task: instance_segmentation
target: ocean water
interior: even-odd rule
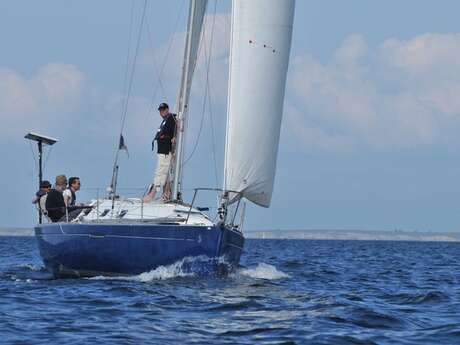
[[[243,267],[227,278],[200,278],[182,272],[180,263],[131,277],[53,280],[42,266],[34,238],[0,237],[0,344],[207,344],[460,344],[460,243],[269,240],[248,240],[241,263]]]

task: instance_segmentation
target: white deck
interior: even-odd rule
[[[90,205],[94,207],[86,216],[83,211],[73,222],[98,222],[102,223],[111,222],[109,223],[119,222],[123,223],[130,222],[161,223],[176,223],[180,225],[193,225],[210,226],[214,225],[207,215],[195,208],[190,209],[190,206],[175,203],[171,202],[167,203],[156,201],[145,203],[140,198],[128,198],[124,199],[118,199],[114,201],[112,210],[112,199],[104,199],[92,200]]]

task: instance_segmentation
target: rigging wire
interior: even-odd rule
[[[157,63],[154,55],[152,58],[152,59],[155,72],[157,75],[158,80],[158,84],[161,89],[162,93],[164,99],[166,99],[166,94],[165,87],[162,81],[160,72],[158,69]],[[146,29],[149,43],[153,52],[154,48],[153,42],[148,19],[146,22]]]
[[[134,55],[133,60],[129,81],[125,105],[123,113],[122,124],[120,134],[121,135],[123,131],[125,124],[128,107],[130,98],[135,71],[140,44],[142,36],[142,32],[144,24],[146,12],[147,2],[147,0],[144,0],[144,4],[142,13],[141,22],[139,28],[137,40],[136,47]]]
[[[200,122],[199,130],[192,150],[188,157],[186,158],[182,164],[182,168],[183,167],[190,161],[194,154],[198,146],[200,139],[203,127],[205,114],[206,112],[207,95],[208,91],[208,69],[206,69],[206,76],[207,76],[205,84],[205,93],[203,98],[201,114],[202,114]],[[207,63],[207,54],[206,43],[204,39],[203,40],[203,45],[204,49],[203,49],[205,56],[205,60]],[[203,32],[203,37],[205,36],[205,32]]]
[[[53,146],[50,146],[48,151],[46,157],[44,165],[44,167],[46,167],[50,156],[53,148]]]
[[[210,85],[209,79],[211,62],[212,50],[213,41],[214,35],[214,31],[216,12],[216,8],[217,0],[215,2],[213,17],[213,21],[211,27],[211,33],[209,46],[209,51],[208,53],[206,42],[207,41],[203,40],[204,50],[206,65],[206,73],[205,90],[205,94],[203,98],[202,109],[202,114],[199,131],[193,148],[188,158],[184,161],[183,166],[184,166],[190,161],[194,154],[198,146],[200,139],[204,122],[204,119],[206,111],[206,107],[208,99],[210,100],[209,95],[210,89],[209,85]]]
[[[113,197],[115,197],[115,191],[117,183],[118,175],[118,160],[120,149],[120,143],[126,120],[128,108],[132,87],[140,44],[141,42],[143,27],[146,13],[147,1],[148,0],[144,0],[144,4],[143,6],[141,20],[139,28],[136,47],[133,59],[129,78],[129,82],[125,91],[126,98],[125,99],[124,106],[122,110],[122,118],[119,139],[120,141],[117,142],[117,147],[114,162],[112,173],[112,177],[110,187],[111,193],[113,193]],[[131,21],[130,28],[129,43],[127,61],[127,70],[128,68],[130,55],[132,24],[132,19]],[[113,203],[115,199],[113,198],[112,207],[113,211]],[[134,6],[132,2],[132,10]],[[131,19],[134,17],[131,15]]]
[[[122,133],[125,114],[124,111],[127,100],[127,93],[128,77],[131,54],[132,38],[133,29],[134,15],[135,1],[133,0],[131,2],[130,20],[128,40],[128,44],[124,75],[123,86],[123,97],[121,106],[121,110],[120,121],[122,125],[120,133]],[[114,175],[116,166],[118,161],[119,149],[119,135],[116,139],[116,149],[114,161],[114,165],[112,175],[111,188],[113,184],[115,176]]]
[[[159,77],[161,78],[163,74],[167,62],[173,45],[176,40],[177,35],[173,34],[172,38],[169,42],[163,62],[161,68],[159,72]],[[177,18],[174,27],[174,31],[172,32],[176,33],[178,28],[179,23],[185,6],[186,1],[184,0],[181,5],[180,9],[179,9]],[[153,111],[154,107],[155,101],[158,91],[160,85],[158,84],[157,84],[152,95],[151,102],[150,111]]]
[[[123,118],[124,110],[126,101],[127,87],[128,76],[130,59],[131,55],[132,35],[133,28],[134,14],[135,1],[133,0],[131,3],[130,22],[129,29],[128,42],[128,46],[126,60],[124,77],[123,82],[123,96],[121,114],[121,121]]]
[[[133,59],[129,78],[129,82],[125,91],[126,96],[123,109],[122,110],[122,117],[120,133],[119,138],[121,138],[125,125],[129,102],[130,98],[137,60],[142,34],[146,11],[147,4],[147,0],[144,0],[144,4],[142,12],[141,21],[139,28],[137,40],[136,47]],[[117,167],[119,152],[120,152],[119,141],[117,141],[116,156],[115,154],[114,165],[112,175],[111,188],[113,188],[116,183],[117,178],[118,174],[118,165]],[[130,31],[129,40],[129,44],[127,60],[127,71],[129,63],[131,40],[131,33]],[[130,29],[131,31],[132,25]]]
[[[32,156],[34,160],[35,165],[34,166],[35,169],[39,170],[39,164],[36,157],[33,146],[31,141],[28,141]],[[45,149],[43,150],[44,154],[43,153],[44,157],[46,153],[46,158],[45,156],[44,158],[45,161],[43,165],[43,169],[46,167],[50,156],[53,148],[53,146],[49,146],[49,149],[46,151]],[[45,147],[46,149],[46,146]]]
[[[38,162],[35,156],[35,153],[33,149],[32,144],[30,140],[28,140],[29,145],[32,155],[33,158],[35,163],[35,168],[39,167],[38,166]]]

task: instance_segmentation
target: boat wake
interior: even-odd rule
[[[130,276],[114,276],[116,277],[99,276],[88,279],[95,280],[120,280],[146,283],[161,280],[166,280],[182,278],[199,277],[215,277],[215,276],[232,278],[247,277],[255,279],[276,280],[290,278],[289,275],[279,270],[274,266],[264,263],[259,263],[257,266],[248,268],[239,268],[231,273],[231,268],[224,258],[215,259],[211,259],[205,256],[199,256],[197,257],[187,257],[177,262],[170,265],[160,266],[150,271],[142,273],[138,275]],[[216,266],[220,267],[216,274]]]
[[[45,272],[47,271],[45,267],[40,265],[28,264],[22,264],[17,267],[26,271],[39,272]]]
[[[264,263],[259,263],[256,267],[252,268],[242,268],[236,271],[235,275],[245,276],[256,279],[277,280],[291,277],[289,275],[279,270],[274,266]]]
[[[142,273],[136,276],[130,277],[130,281],[131,280],[142,282],[149,282],[157,280],[163,280],[179,278],[190,277],[194,277],[196,273],[185,270],[184,268],[187,264],[187,258],[180,261],[170,265],[165,266],[161,266],[151,271]]]
[[[229,264],[222,258],[217,259],[204,256],[198,256],[196,257],[187,257],[170,265],[160,266],[150,271],[142,273],[138,275],[130,276],[119,276],[115,277],[99,276],[88,279],[96,280],[119,280],[143,282],[191,277],[210,276],[216,275],[216,267],[225,271]]]
[[[22,264],[12,267],[4,272],[4,275],[10,279],[16,282],[31,282],[41,280],[49,280],[53,279],[52,275],[50,274],[44,266],[42,266],[26,263],[28,264]]]

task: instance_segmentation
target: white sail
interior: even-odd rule
[[[173,198],[177,199],[180,192],[181,186],[183,158],[183,148],[185,140],[185,133],[188,103],[193,77],[194,70],[196,65],[202,33],[202,30],[207,3],[207,0],[191,0],[190,2],[188,23],[183,65],[181,83],[176,108],[180,125],[179,131],[177,135],[177,142],[176,159],[174,171]]]
[[[273,189],[284,99],[286,79],[290,52],[295,0],[234,0],[232,11],[232,33],[231,42],[226,147],[225,158],[224,189],[241,192],[241,196],[261,206],[269,207]],[[238,198],[232,195],[233,201]]]

